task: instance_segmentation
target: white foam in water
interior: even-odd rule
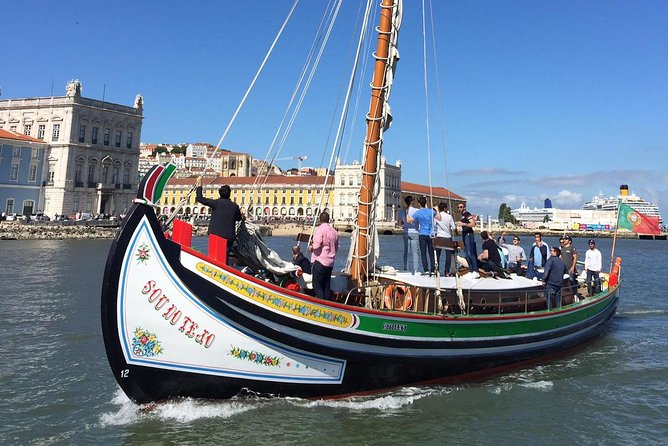
[[[121,405],[117,412],[109,413],[103,413],[100,418],[100,421],[103,426],[110,425],[121,425],[130,424],[136,421],[140,418],[140,407],[132,402],[123,392],[120,388],[118,388],[111,402],[116,405]]]
[[[257,407],[257,401],[250,402],[242,401],[244,402],[230,400],[213,402],[211,401],[202,401],[188,399],[180,401],[164,403],[157,405],[154,411],[160,419],[187,423],[198,419],[227,418],[251,410]]]
[[[551,391],[554,385],[552,381],[538,381],[536,382],[521,383],[520,386],[545,391]]]
[[[659,309],[653,309],[649,310],[633,310],[619,311],[618,314],[622,316],[629,315],[661,315],[667,313],[667,311]]]
[[[169,420],[183,423],[187,423],[197,419],[226,418],[257,408],[257,400],[234,401],[236,400],[214,401],[196,400],[188,399],[141,406],[133,403],[119,388],[110,402],[121,407],[115,412],[101,414],[100,421],[102,425],[125,425],[134,423],[142,419],[158,418],[164,420]]]
[[[134,404],[119,388],[110,403],[120,406],[116,412],[102,414],[99,421],[103,425],[125,425],[148,419],[155,418],[183,423],[188,423],[198,419],[229,418],[238,414],[261,407],[266,407],[268,403],[289,404],[304,408],[317,407],[326,407],[358,411],[371,410],[377,410],[381,413],[400,409],[424,397],[444,395],[452,391],[452,388],[426,388],[406,387],[389,393],[367,396],[352,397],[343,399],[323,400],[310,400],[298,398],[256,399],[243,398],[220,401],[212,401],[188,399],[170,401],[157,404],[141,406]]]
[[[390,393],[368,396],[352,397],[343,399],[321,400],[293,400],[303,407],[324,407],[341,408],[353,410],[378,410],[382,411],[395,410],[411,404],[420,399],[428,396],[445,394],[451,391],[446,389],[422,388],[406,387]]]

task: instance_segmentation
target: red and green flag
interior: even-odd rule
[[[641,213],[626,204],[620,203],[618,223],[618,228],[626,229],[635,233],[644,234],[656,235],[660,234],[659,221],[659,216],[649,216]]]

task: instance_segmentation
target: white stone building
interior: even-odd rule
[[[65,96],[58,96],[0,100],[0,128],[17,131],[35,137],[48,143],[47,174],[44,184],[44,213],[50,216],[57,214],[73,214],[79,212],[118,214],[127,211],[136,192],[140,137],[143,115],[143,98],[137,94],[133,107],[82,97],[82,83],[76,80],[68,82]]]
[[[333,217],[339,223],[350,222],[354,221],[358,205],[359,192],[362,179],[362,165],[356,161],[349,165],[339,164],[337,160],[334,178],[334,208]],[[377,196],[376,207],[376,221],[396,221],[396,212],[400,209],[401,189],[401,166],[400,161],[393,165],[387,163],[385,158],[381,158],[379,173],[380,189]]]

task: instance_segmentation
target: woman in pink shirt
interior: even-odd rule
[[[319,219],[320,224],[316,229],[311,242],[309,249],[312,253],[311,261],[312,265],[312,282],[316,297],[323,299],[331,299],[331,293],[330,284],[336,253],[338,249],[338,236],[337,232],[329,223],[329,214],[326,212],[322,212]]]

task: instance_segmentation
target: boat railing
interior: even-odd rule
[[[477,289],[470,289],[462,290],[461,300],[456,289],[441,289],[408,287],[394,284],[380,283],[368,286],[375,291],[366,290],[367,287],[357,287],[350,290],[345,300],[346,305],[353,296],[352,305],[355,305],[355,296],[366,296],[363,302],[367,303],[370,296],[374,297],[371,301],[375,308],[392,311],[403,311],[445,315],[482,314],[524,314],[547,309],[546,293],[544,287],[538,286],[523,290],[493,290],[485,291]],[[558,295],[559,299],[550,306],[550,311],[556,311],[563,307],[577,303],[585,299],[586,289],[583,284],[576,284],[562,287]],[[361,299],[356,299],[359,304]],[[377,293],[382,294],[378,298]]]

